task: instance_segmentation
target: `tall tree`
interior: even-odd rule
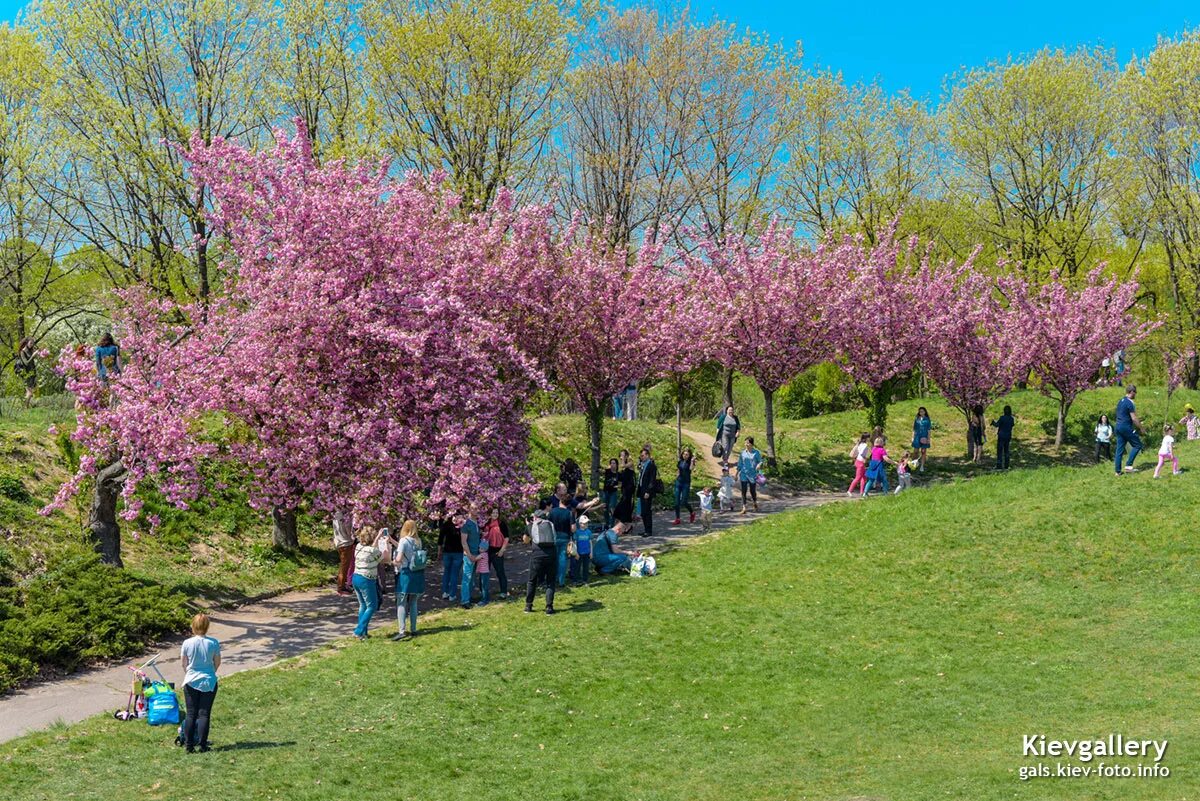
[[[365,65],[388,149],[406,166],[426,173],[445,169],[457,191],[466,198],[465,208],[488,207],[501,187],[519,188],[532,173],[552,127],[551,101],[562,83],[579,23],[573,12],[577,4],[560,0],[367,0],[364,11]]]

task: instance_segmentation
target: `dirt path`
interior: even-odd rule
[[[222,643],[222,675],[264,667],[351,636],[358,608],[354,597],[339,596],[329,588],[288,593],[232,610],[211,612],[212,626],[209,632]],[[0,743],[60,722],[74,723],[96,714],[124,708],[133,676],[125,665],[83,671],[66,678],[39,683],[0,698]],[[760,494],[759,513],[716,513],[713,531],[724,530],[774,514],[845,498],[827,493],[772,494],[770,484]],[[683,525],[673,526],[670,512],[660,511],[655,514],[654,537],[628,536],[621,543],[628,548],[660,553],[688,544],[703,534],[699,522],[690,524],[685,511]],[[505,561],[513,599],[522,598],[528,573],[530,547],[518,542],[511,546]],[[182,682],[178,648],[185,637],[180,636],[125,664],[140,663],[159,653],[159,667],[169,681]],[[440,598],[441,566],[434,561],[429,566],[426,592],[421,601],[421,614],[457,606]],[[394,595],[387,593],[372,624],[377,636],[394,634],[395,619]],[[713,436],[685,429],[683,434],[693,440],[712,473],[720,475],[720,461],[711,456]],[[457,610],[451,613],[469,618],[474,612]],[[491,588],[496,594],[496,579]]]

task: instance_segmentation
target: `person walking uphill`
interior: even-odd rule
[[[716,439],[720,446],[721,465],[726,466],[730,465],[730,458],[739,435],[741,426],[739,417],[735,414],[734,406],[730,405],[718,415],[716,423]]]
[[[185,673],[183,681],[186,709],[182,738],[187,753],[209,751],[210,714],[217,691],[218,680],[216,672],[221,663],[220,644],[215,638],[207,636],[210,620],[206,614],[200,613],[192,617],[191,626],[193,636],[184,641],[181,647],[181,665]]]
[[[639,468],[638,489],[640,511],[644,528],[644,536],[653,536],[653,506],[654,496],[661,491],[661,487],[656,464],[652,458],[650,445],[645,445],[642,450]]]
[[[1136,413],[1136,405],[1134,401],[1137,393],[1137,387],[1131,384],[1126,389],[1126,394],[1117,405],[1115,414],[1114,427],[1116,442],[1114,469],[1116,474],[1120,476],[1124,472],[1135,472],[1134,461],[1143,448],[1143,443],[1138,433],[1144,433],[1143,425]],[[1122,471],[1122,461],[1127,446],[1131,449],[1128,459]]]
[[[361,529],[358,535],[360,541],[355,550],[355,567],[352,584],[359,603],[359,614],[354,633],[359,640],[367,639],[369,623],[379,606],[378,583],[378,570],[382,557],[382,553],[375,543],[386,535],[382,528],[376,532],[369,529]]]
[[[416,635],[417,631],[418,602],[425,589],[425,571],[428,559],[417,534],[416,521],[409,519],[402,526],[393,561],[396,572],[396,603],[398,626],[398,632],[393,639],[404,640]]]
[[[678,474],[675,483],[674,503],[675,513],[674,525],[681,525],[681,509],[686,507],[689,513],[689,522],[695,523],[695,513],[690,501],[691,478],[695,463],[695,456],[690,448],[685,448],[681,450],[677,466]]]
[[[742,453],[739,457],[737,466],[742,498],[742,514],[747,514],[747,492],[753,502],[754,512],[760,511],[757,500],[757,485],[763,458],[761,453],[755,446],[754,437],[748,437]]]

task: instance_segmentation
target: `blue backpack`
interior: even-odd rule
[[[577,553],[581,556],[590,556],[592,552],[592,532],[587,528],[577,529],[575,536]]]

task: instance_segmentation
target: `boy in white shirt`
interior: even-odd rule
[[[705,533],[709,532],[711,528],[713,515],[713,493],[707,486],[697,493],[700,501],[701,518],[702,528]]]
[[[1175,441],[1173,436],[1174,428],[1170,423],[1164,426],[1164,434],[1158,454],[1158,462],[1153,475],[1156,480],[1159,477],[1160,471],[1165,461],[1169,459],[1173,465],[1173,475],[1180,475],[1179,465],[1177,456],[1173,453],[1173,446]]]
[[[734,497],[734,480],[729,471],[729,467],[723,467],[719,493],[720,507],[721,511],[733,511]]]

